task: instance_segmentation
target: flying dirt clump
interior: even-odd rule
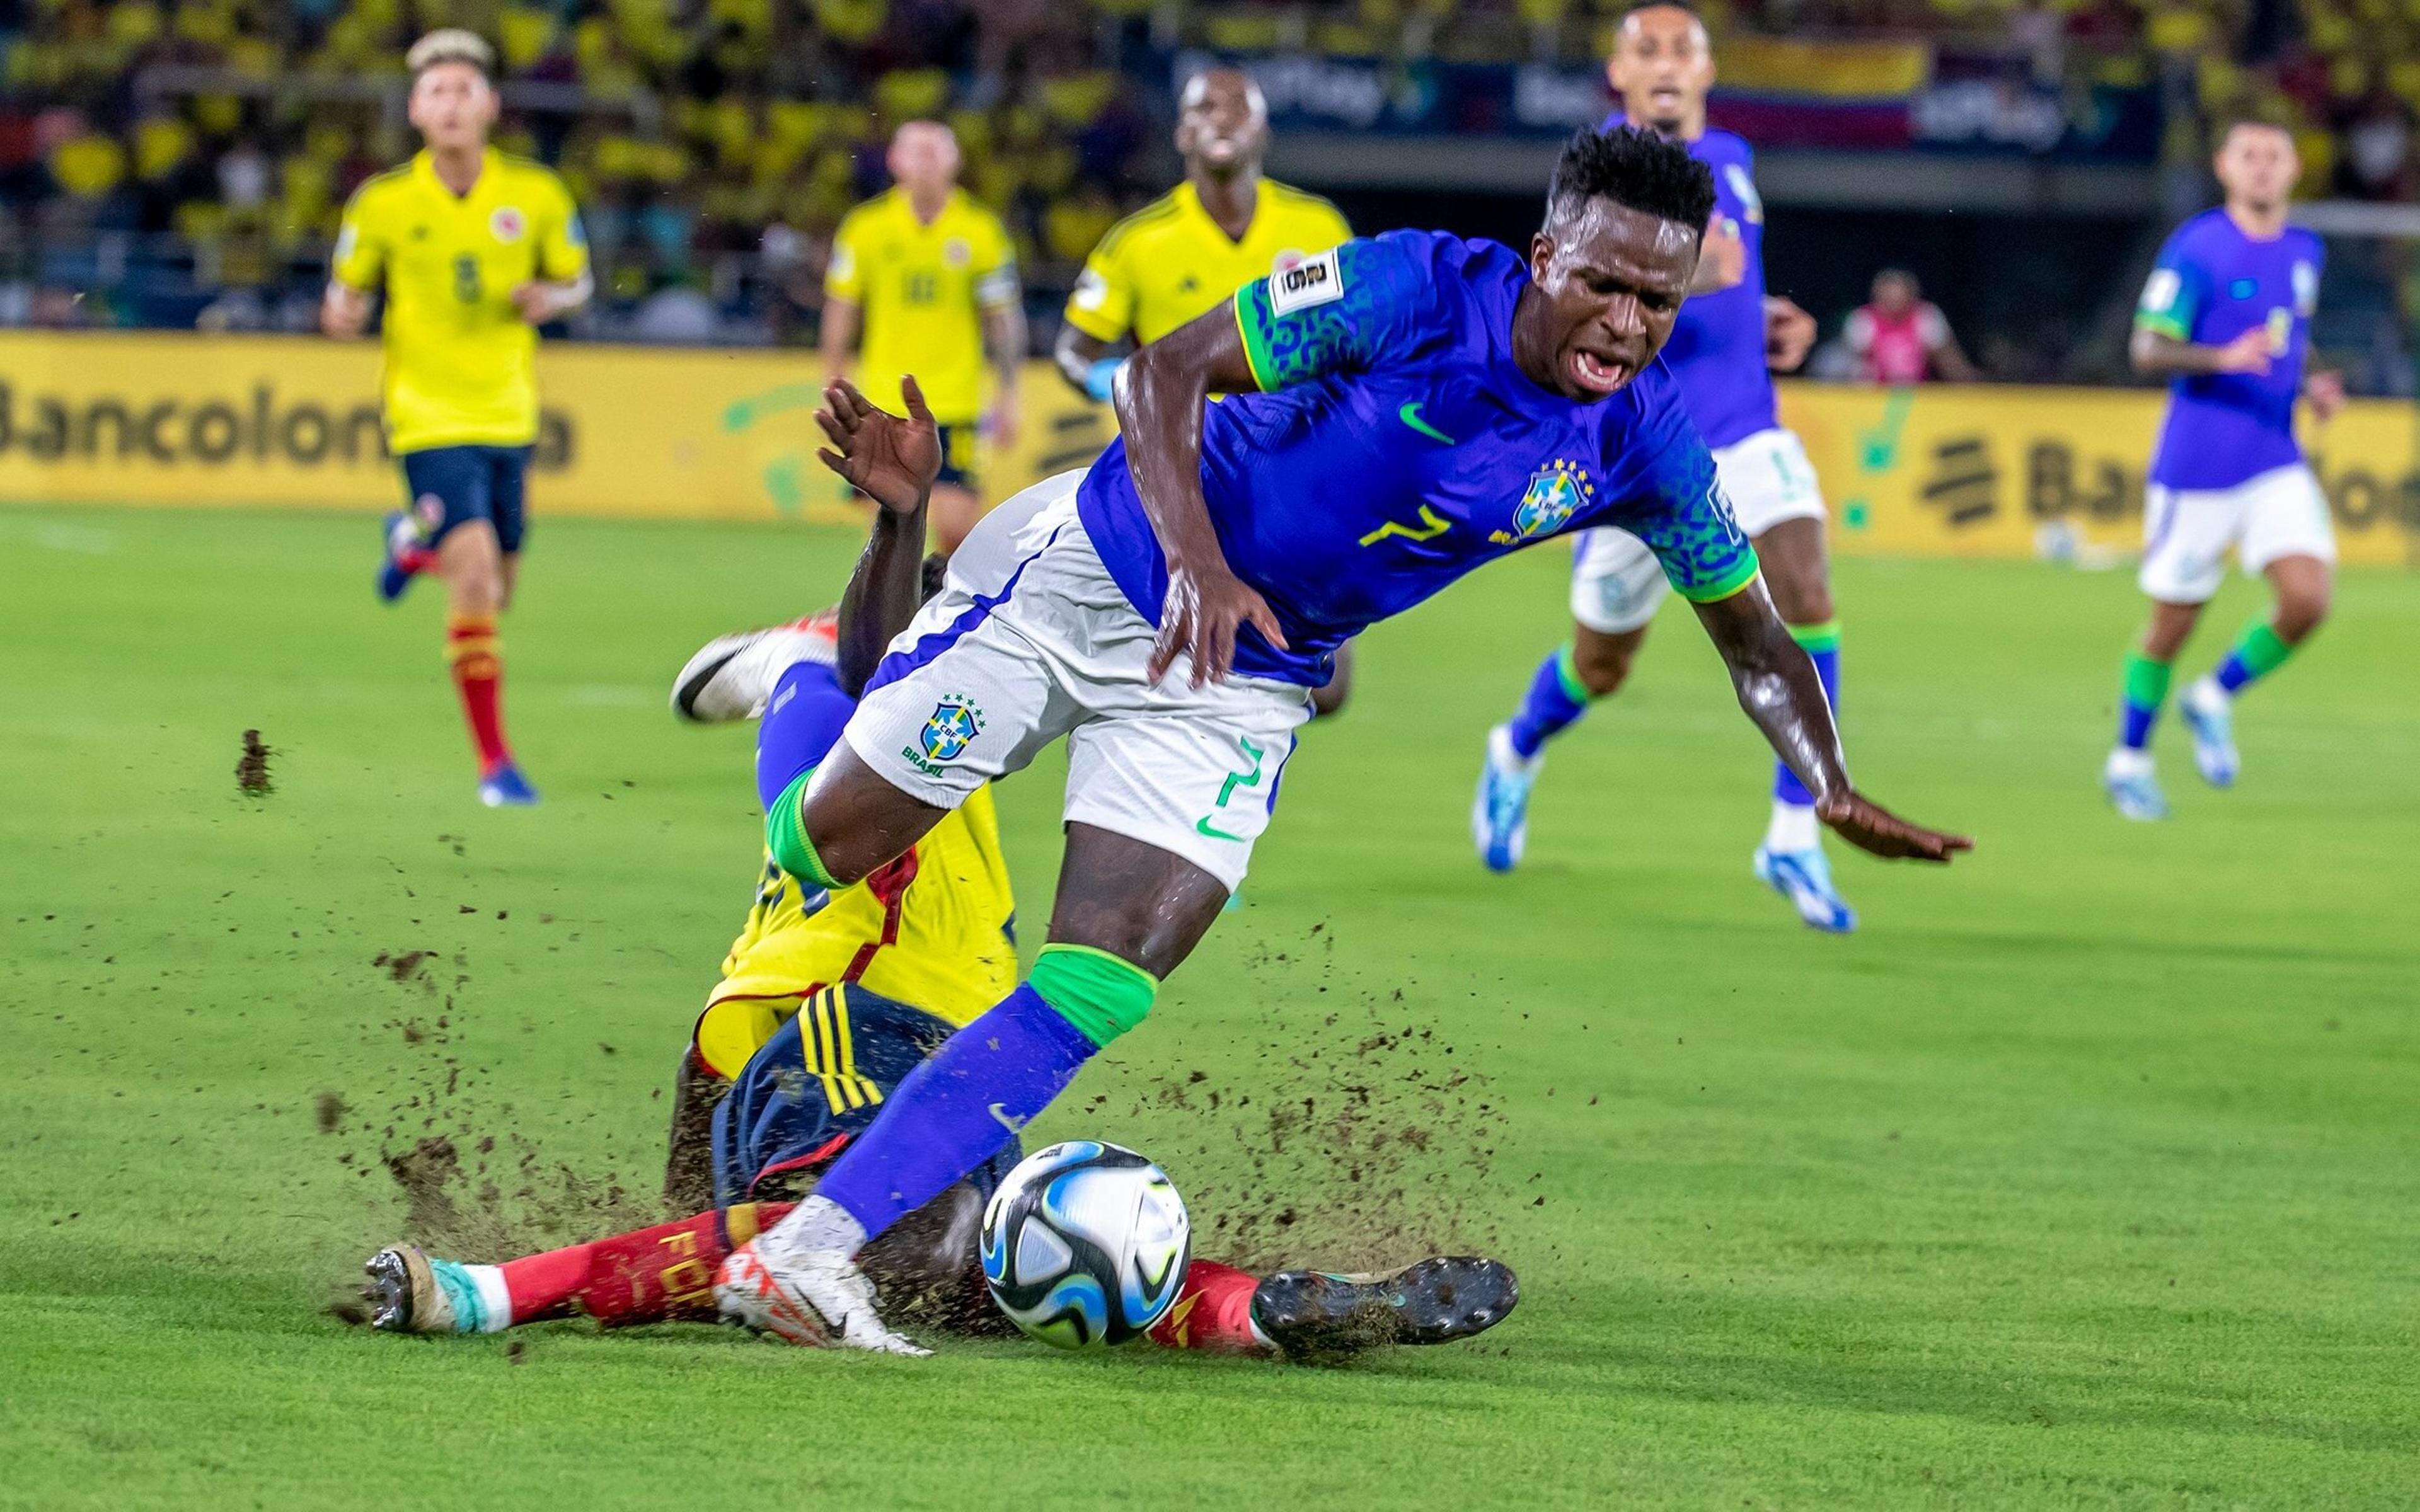
[[[239,791],[247,796],[259,797],[268,795],[275,790],[269,764],[272,750],[262,743],[258,729],[247,729],[242,733],[242,749],[235,768],[235,776]]]

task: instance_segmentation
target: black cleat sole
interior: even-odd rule
[[[1501,1261],[1473,1257],[1431,1257],[1385,1275],[1348,1276],[1311,1272],[1282,1272],[1265,1278],[1253,1294],[1252,1316],[1261,1328],[1288,1356],[1311,1359],[1339,1357],[1390,1345],[1434,1345],[1473,1336],[1499,1323],[1517,1304],[1520,1290],[1514,1272]]]
[[[399,1250],[391,1248],[380,1251],[365,1263],[365,1300],[368,1307],[370,1326],[382,1332],[413,1333],[414,1287],[406,1259]]]

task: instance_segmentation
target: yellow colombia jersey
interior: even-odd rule
[[[1240,241],[1231,239],[1203,208],[1189,180],[1112,227],[1091,255],[1064,312],[1066,322],[1101,341],[1115,342],[1131,332],[1139,344],[1147,344],[1218,305],[1245,285],[1351,239],[1353,232],[1337,208],[1326,199],[1264,178],[1260,182],[1252,222]]]
[[[985,368],[981,312],[1011,305],[1019,299],[1013,244],[998,217],[954,190],[931,224],[918,222],[906,194],[895,188],[856,208],[837,229],[826,282],[826,294],[860,306],[863,313],[859,386],[874,404],[900,413],[900,377],[912,372],[938,421],[948,425],[972,423],[983,408]]]
[[[793,999],[839,981],[861,982],[868,990],[961,1026],[992,1008],[1016,988],[1019,970],[1012,932],[1014,902],[989,789],[984,787],[939,823],[908,854],[859,885],[822,895],[822,906],[806,912],[799,883],[768,857],[756,902],[722,965],[723,979],[710,994],[709,1005],[734,999]],[[760,1033],[769,1038],[771,1014]]]
[[[589,256],[571,197],[558,177],[543,166],[490,149],[470,194],[458,197],[438,178],[428,153],[364,183],[347,206],[331,267],[335,280],[364,292],[385,291],[383,390],[390,450],[404,453],[454,444],[521,445],[535,441],[539,424],[535,368],[535,333],[510,302],[513,288],[532,281],[563,282],[582,275]]]

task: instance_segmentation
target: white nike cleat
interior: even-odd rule
[[[892,1331],[877,1317],[875,1288],[847,1256],[838,1251],[811,1252],[777,1265],[750,1243],[734,1251],[719,1269],[714,1292],[721,1314],[725,1319],[805,1348],[835,1347],[917,1357],[932,1352]]]
[[[2170,812],[2149,754],[2121,748],[2113,751],[2104,766],[2102,783],[2113,806],[2122,818],[2138,822],[2156,822],[2165,820]]]
[[[2179,710],[2192,735],[2195,767],[2208,784],[2220,790],[2232,787],[2240,771],[2240,756],[2232,736],[2231,699],[2206,677],[2193,685],[2179,702]]]
[[[828,610],[788,624],[732,633],[716,638],[692,656],[676,677],[669,702],[676,717],[690,722],[712,724],[742,721],[761,715],[784,671],[802,660],[830,665],[837,656],[836,616]]]

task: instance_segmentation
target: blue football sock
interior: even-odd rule
[[[789,667],[777,683],[757,730],[756,771],[761,801],[768,810],[797,778],[821,763],[854,710],[855,702],[841,689],[834,667],[802,660]]]
[[[1516,752],[1525,759],[1534,757],[1548,739],[1578,719],[1587,711],[1591,696],[1573,666],[1573,649],[1568,643],[1547,657],[1537,671],[1524,701],[1508,726],[1511,742]]]
[[[1791,632],[1812,659],[1836,718],[1839,706],[1838,679],[1839,653],[1839,632],[1837,622],[1812,626],[1791,626]],[[1776,761],[1772,795],[1776,802],[1797,807],[1812,807],[1814,796],[1787,765]]]
[[[1021,1126],[1047,1107],[1099,1046],[1044,999],[1029,981],[959,1031],[897,1086],[872,1124],[845,1149],[818,1182],[817,1192],[848,1212],[871,1238],[936,1196],[999,1152]]]

